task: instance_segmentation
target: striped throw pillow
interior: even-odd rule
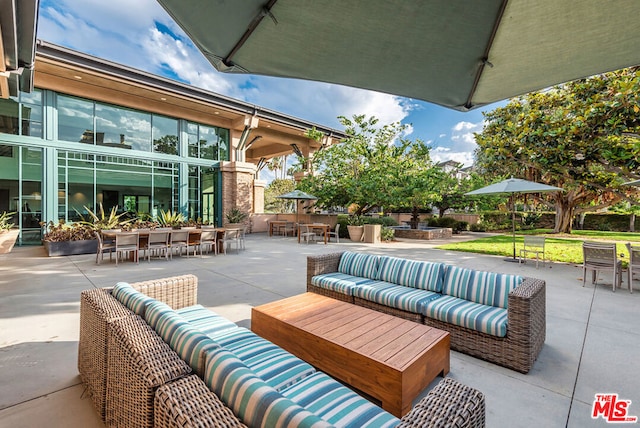
[[[375,255],[371,255],[345,251],[342,255],[339,262],[338,269],[339,272],[359,277],[369,278],[374,280],[378,279],[378,275],[379,257]]]
[[[204,380],[207,385],[246,425],[254,427],[295,428],[315,428],[330,427],[331,425],[321,419],[285,397],[264,382],[249,369],[232,353],[223,349],[206,352],[206,362]]]
[[[125,282],[118,282],[112,291],[112,295],[120,302],[136,314],[144,317],[146,306],[147,303],[155,300],[134,289],[131,285]]]
[[[442,285],[444,269],[444,264],[404,259],[400,258],[384,256],[380,258],[380,263],[378,273],[379,280],[390,282],[396,284],[440,293],[442,290]]]

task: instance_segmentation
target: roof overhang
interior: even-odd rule
[[[39,0],[0,0],[0,41],[2,48],[0,52],[0,98],[7,98],[11,96],[17,96],[20,91],[29,92],[33,89],[33,81],[35,54],[35,44],[37,27]]]

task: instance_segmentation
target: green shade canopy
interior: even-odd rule
[[[317,200],[317,197],[299,190],[293,190],[293,191],[277,196],[277,198],[284,199],[296,200],[296,222],[298,222],[299,213],[298,210],[298,202],[301,200]]]
[[[317,200],[318,198],[314,196],[299,190],[293,190],[293,191],[277,196],[277,198],[284,199],[306,200]]]
[[[211,63],[220,71],[296,78],[334,83],[419,99],[460,110],[465,110],[579,78],[640,64],[640,26],[633,21],[640,11],[638,0],[618,0],[611,2],[596,0],[481,0],[415,0],[411,1],[365,0],[238,0],[158,0]]]
[[[521,179],[517,179],[513,177],[467,193],[464,195],[475,196],[494,194],[509,194],[511,204],[513,208],[512,211],[512,225],[513,247],[513,259],[506,259],[509,261],[517,261],[516,256],[515,220],[515,205],[513,200],[513,196],[518,193],[537,193],[557,191],[563,191],[563,189],[561,188],[544,184]]]
[[[464,194],[466,195],[485,195],[489,194],[516,193],[532,193],[556,191],[563,191],[563,189],[561,188],[544,184],[521,179],[511,178]]]

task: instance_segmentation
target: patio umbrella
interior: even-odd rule
[[[513,247],[513,259],[505,259],[511,261],[516,261],[515,217],[515,209],[514,194],[536,193],[558,191],[563,191],[563,189],[561,188],[544,184],[521,179],[517,179],[512,177],[512,178],[469,192],[465,194],[470,196],[477,195],[502,194],[509,194],[510,201],[512,206],[512,225]]]
[[[296,223],[298,223],[298,202],[301,200],[317,200],[318,198],[314,196],[299,190],[295,190],[278,196],[276,197],[282,199],[296,200]]]
[[[465,110],[579,78],[634,65],[640,64],[640,25],[630,25],[639,8],[637,0],[618,0],[604,11],[602,0],[559,1],[555,0],[417,0],[400,2],[384,0],[238,0],[158,0],[214,67],[220,71],[296,78],[334,83],[419,99],[460,110]]]

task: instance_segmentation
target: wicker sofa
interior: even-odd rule
[[[450,378],[445,378],[405,416],[399,420],[324,374],[269,342],[197,304],[197,279],[193,274],[131,284],[119,283],[113,288],[86,290],[81,293],[80,334],[78,354],[78,368],[95,408],[107,426],[146,427],[185,427],[208,426],[217,427],[254,426],[276,427],[373,426],[454,426],[467,427],[484,426],[485,407],[483,394]]]
[[[346,251],[342,252],[308,257],[307,268],[307,290],[377,310],[450,332],[451,348],[523,373],[528,373],[544,344],[546,331],[546,310],[545,281],[513,275],[477,271],[444,264],[365,254]]]

